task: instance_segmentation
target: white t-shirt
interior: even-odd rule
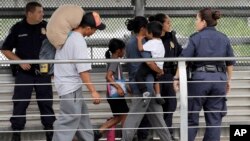
[[[82,81],[79,74],[81,72],[91,70],[91,63],[67,63],[63,64],[54,64],[54,76],[55,86],[59,95],[60,96],[68,94],[73,92],[82,87]],[[71,34],[66,41],[64,45],[61,49],[57,49],[55,57],[56,60],[70,60],[89,59],[86,41],[85,40],[83,36],[78,32],[72,32]]]
[[[163,43],[161,39],[152,39],[148,41],[144,44],[143,45],[143,50],[146,51],[150,51],[152,56],[152,58],[164,58],[165,54],[165,49]],[[157,66],[161,69],[163,69],[163,66],[164,62],[156,62]]]

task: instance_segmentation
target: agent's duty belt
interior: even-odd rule
[[[192,71],[201,72],[226,72],[226,70],[224,66],[209,65],[205,65],[200,67],[194,68],[193,67]]]

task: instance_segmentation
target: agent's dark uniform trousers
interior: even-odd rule
[[[173,74],[168,71],[164,71],[164,75],[160,78],[160,81],[165,81],[168,83],[161,83],[161,91],[162,97],[170,97],[168,98],[164,98],[165,102],[162,106],[164,112],[175,112],[177,104],[176,95],[176,94],[173,88],[173,83],[170,81],[173,81]],[[172,127],[172,125],[173,113],[164,113],[164,119],[168,127]],[[169,128],[170,133],[173,134],[173,128]],[[168,68],[171,69],[172,71],[172,68]]]
[[[189,141],[194,141],[197,133],[198,128],[193,128],[192,127],[193,126],[198,126],[199,124],[199,112],[203,107],[204,113],[205,111],[206,126],[221,126],[222,118],[222,117],[226,115],[226,111],[227,109],[226,104],[226,100],[225,96],[226,92],[226,83],[227,77],[225,72],[193,72],[192,82],[193,81],[205,81],[203,82],[196,82],[188,83],[188,96],[223,96],[221,97],[215,97],[189,98],[188,101],[188,108],[189,112],[194,112],[188,114],[188,125],[190,128],[188,130],[188,135]],[[220,139],[220,127],[207,127],[205,133],[203,141],[219,141]],[[204,82],[206,81],[216,81],[214,82]],[[210,111],[215,111],[213,112]],[[220,112],[217,111],[222,111]]]
[[[50,83],[51,81],[51,77],[49,76],[43,76],[32,74],[26,73],[28,72],[19,71],[16,75],[15,80],[15,84],[20,85],[18,84],[23,84],[15,87],[14,91],[13,100],[18,100],[27,99],[24,101],[14,101],[13,116],[22,116],[26,115],[26,110],[30,102],[31,97],[33,89],[35,90],[37,99],[53,99],[52,91],[52,87],[49,85],[43,85],[45,83]],[[40,100],[37,101],[40,112],[41,115],[52,115],[50,116],[41,116],[41,120],[41,121],[45,128],[52,129],[53,127],[53,122],[55,121],[54,112],[52,108],[52,102],[51,100],[47,101],[39,101]],[[15,130],[23,130],[26,122],[26,117],[11,117],[10,122],[11,120],[12,128]],[[27,86],[22,86],[25,85],[28,84]],[[30,84],[34,84],[35,85],[30,85]]]

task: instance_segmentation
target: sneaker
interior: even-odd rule
[[[21,141],[21,133],[19,132],[15,132],[12,134],[12,138],[11,141]]]
[[[145,107],[146,106],[149,100],[149,99],[146,98],[150,96],[150,93],[147,91],[143,93],[143,104],[144,102],[143,107]]]
[[[172,132],[170,132],[171,138],[172,141],[178,141],[178,139],[174,137],[174,133]]]
[[[99,141],[99,140],[102,136],[102,134],[98,131],[100,130],[94,130],[94,141]]]
[[[175,139],[175,138],[172,134],[171,137],[172,141],[177,141],[177,139]]]

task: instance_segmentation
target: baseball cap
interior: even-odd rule
[[[101,22],[101,20],[100,15],[96,12],[88,12],[84,14],[83,18],[81,23],[85,24],[89,26],[100,30],[104,30],[106,27],[106,25]]]

